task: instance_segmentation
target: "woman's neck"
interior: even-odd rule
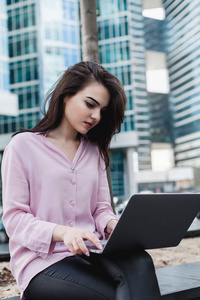
[[[79,139],[77,132],[69,132],[68,130],[64,129],[61,127],[57,127],[57,128],[50,131],[49,132],[47,136],[56,140],[59,140],[63,142],[69,142],[69,141],[73,142],[77,142]]]

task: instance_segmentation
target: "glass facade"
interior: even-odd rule
[[[200,101],[199,103],[200,89],[199,83],[200,77],[199,51],[200,49],[199,30],[200,26],[200,2],[184,0],[176,1],[166,0],[163,1],[166,12],[166,18],[167,34],[166,38],[167,44],[167,56],[170,79],[170,85],[171,89],[170,98],[170,104],[173,109],[173,124],[175,148],[175,157],[177,166],[189,166],[200,167]]]
[[[5,0],[0,0],[0,9],[1,7],[0,14],[0,98],[1,96],[1,91],[8,91],[9,89],[9,72],[8,51],[8,46],[7,23],[6,2]],[[2,188],[1,175],[0,177],[0,207],[2,203],[1,197],[2,193]],[[1,162],[3,153],[3,149],[0,149],[0,164]],[[2,119],[0,114],[0,116],[0,123]],[[1,128],[0,131],[1,133]]]
[[[125,121],[122,127],[122,131],[133,130],[134,126],[133,103],[131,85],[130,55],[130,39],[128,29],[128,22],[127,1],[109,1],[111,2],[97,0],[97,12],[98,32],[99,48],[100,62],[113,74],[119,78],[124,85],[128,100],[127,110],[130,114],[125,117]],[[111,173],[113,192],[114,196],[118,197],[123,196],[125,192],[124,187],[124,178],[123,169],[124,153],[120,150],[111,151]]]
[[[124,180],[124,168],[123,163],[124,155],[122,151],[113,151],[112,153],[110,162],[111,168],[110,167],[111,173],[111,177],[113,190],[114,196],[119,197],[123,197],[125,193]]]
[[[19,115],[15,117],[5,115],[0,117],[0,134],[10,134],[16,131],[19,131],[21,127],[29,128],[35,125],[36,122],[40,119],[38,91],[39,89],[38,63],[36,19],[36,5],[35,1],[7,1],[8,31],[8,48],[10,60],[9,68],[10,74],[10,91],[18,95],[19,103]]]
[[[127,3],[127,8],[129,19],[130,53],[130,61],[131,83],[132,97],[133,101],[134,129],[137,133],[138,137],[138,158],[139,170],[151,169],[150,148],[150,110],[147,90],[146,89],[146,67],[145,60],[146,62],[145,51],[145,41],[144,18],[142,14],[143,7],[142,9],[143,1],[141,0],[128,0]]]
[[[123,84],[127,97],[127,103],[125,119],[122,128],[122,132],[133,131],[137,131],[139,142],[138,150],[139,164],[139,169],[149,169],[151,166],[150,160],[149,123],[149,113],[148,96],[146,90],[145,72],[144,31],[144,20],[142,14],[142,0],[133,1],[129,0],[119,0],[105,1],[97,0],[97,11],[98,31],[100,62],[112,73],[118,77]],[[123,165],[127,155],[125,149],[120,149],[111,151],[113,189],[114,195],[121,196],[126,190],[123,173]],[[121,171],[119,173],[119,167]]]
[[[150,111],[150,139],[152,143],[173,143],[173,139],[172,122],[170,106],[169,101],[169,94],[153,93],[148,94],[149,99]],[[157,52],[162,53],[162,52],[166,53],[167,49],[166,44],[166,20],[160,20],[149,18],[144,18],[145,45],[145,50],[148,51],[148,50]]]
[[[168,93],[167,95],[161,94],[149,94],[150,110],[150,123],[151,127],[150,130],[151,136],[150,136],[152,144],[153,143],[173,143],[173,139],[172,122],[171,114],[169,106],[168,97],[169,99]]]
[[[25,55],[38,52],[37,51],[37,32],[35,31],[31,31],[33,32],[28,32],[9,37],[9,57],[13,57]]]
[[[24,28],[26,28],[37,25],[36,24],[35,11],[35,3],[26,5],[25,1],[23,6],[21,6],[15,7],[11,9],[10,10],[8,6],[8,12],[7,10],[8,16],[8,30],[11,31],[18,30]],[[24,1],[17,1],[15,3],[17,4]],[[11,1],[7,1],[7,5],[9,5],[9,2]]]
[[[42,94],[45,94],[51,87],[62,73],[67,67],[74,64],[79,61],[81,56],[80,49],[80,25],[78,9],[78,1],[66,0],[61,0],[57,1],[51,0],[46,0],[42,1],[38,1],[39,8],[41,16],[41,20],[44,31],[40,33],[40,38],[41,44],[39,51],[42,61],[43,67],[42,74],[40,74],[40,78],[42,78],[43,84],[43,90]]]
[[[127,9],[127,0],[114,0],[106,1],[98,0],[96,1],[97,9],[97,16],[106,16],[114,14],[128,10]]]
[[[0,14],[0,90],[9,90],[9,73],[8,54],[8,45],[7,41],[8,37],[7,32],[7,19],[6,8],[6,4],[5,0],[0,0],[0,5],[1,9]]]
[[[38,122],[41,117],[40,108],[41,102],[46,92],[54,83],[66,68],[80,60],[79,23],[77,9],[77,1],[59,0],[61,1],[44,1],[34,0],[30,1],[18,0],[8,0],[7,3],[1,0],[4,4],[6,19],[1,21],[1,25],[8,29],[8,43],[1,33],[3,41],[1,44],[4,52],[7,46],[10,59],[10,65],[1,62],[0,63],[5,68],[0,68],[0,84],[5,82],[8,88],[8,80],[10,77],[10,91],[18,95],[19,107],[19,116],[15,117],[5,116],[0,116],[0,134],[8,134],[20,130],[20,127],[31,128]],[[1,73],[4,69],[4,74]]]

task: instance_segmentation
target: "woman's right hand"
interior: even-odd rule
[[[88,256],[89,256],[89,251],[84,242],[84,240],[88,240],[92,242],[98,249],[102,249],[101,243],[97,236],[93,233],[85,229],[73,228],[66,226],[60,225],[56,225],[55,230],[54,228],[52,240],[54,242],[60,242],[62,241],[73,255],[80,255],[84,254]]]

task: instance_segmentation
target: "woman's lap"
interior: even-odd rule
[[[109,277],[98,268],[95,267],[91,264],[81,257],[77,256],[68,257],[54,264],[43,271],[34,277],[31,281],[26,291],[25,290],[25,295],[28,300],[38,300],[42,299],[55,300],[91,300],[115,300],[115,286],[113,282]]]
[[[144,251],[140,250],[138,251],[130,251],[125,253],[109,256],[108,257],[96,254],[92,254],[88,258],[84,256],[74,256],[66,258],[52,265],[34,277],[25,292],[26,300],[41,300],[45,299],[52,300],[115,300],[127,299],[125,300],[140,299],[160,299],[160,295],[159,288],[152,259],[149,254]]]

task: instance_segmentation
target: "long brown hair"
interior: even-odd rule
[[[98,82],[107,88],[110,95],[110,99],[108,109],[103,114],[100,122],[87,133],[87,138],[98,145],[100,153],[104,159],[107,167],[109,164],[109,154],[108,150],[111,139],[114,134],[120,132],[122,123],[124,119],[124,114],[126,102],[126,96],[122,85],[118,78],[116,77],[107,70],[97,63],[84,61],[86,62],[80,62],[68,68],[57,83],[55,85],[48,93],[45,100],[43,113],[44,117],[30,130],[26,129],[20,132],[28,131],[33,132],[45,132],[56,128],[60,125],[64,111],[63,101],[66,96],[69,97],[73,96],[84,88],[89,84],[93,82]]]

